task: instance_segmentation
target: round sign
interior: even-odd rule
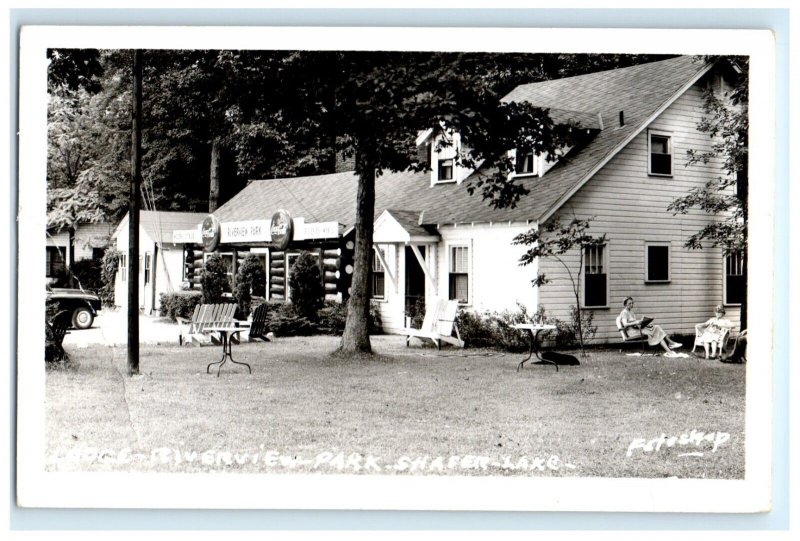
[[[201,228],[201,237],[205,252],[212,252],[216,250],[220,241],[220,224],[217,218],[213,215],[209,215],[203,220]]]
[[[272,217],[270,227],[270,232],[273,246],[278,250],[285,250],[292,238],[293,234],[293,222],[289,213],[284,210],[278,210]]]

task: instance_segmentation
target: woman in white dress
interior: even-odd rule
[[[718,305],[715,309],[715,316],[704,322],[705,328],[700,338],[705,351],[705,358],[709,359],[709,344],[711,347],[711,358],[715,358],[717,354],[717,347],[719,343],[720,353],[722,354],[724,347],[722,340],[733,325],[729,320],[724,318],[725,312],[723,305]]]
[[[674,356],[675,354],[672,350],[682,346],[683,345],[671,339],[663,329],[658,325],[654,325],[650,324],[642,328],[641,332],[643,336],[647,337],[649,346],[661,345],[665,352],[665,356]],[[621,314],[621,322],[624,328],[639,326],[643,321],[643,318],[638,317],[634,311],[634,301],[632,297],[627,297],[624,301],[624,308]]]

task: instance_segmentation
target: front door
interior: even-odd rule
[[[424,316],[425,304],[425,274],[416,256],[410,246],[405,246],[405,312],[406,316],[413,317],[421,310],[421,316]],[[427,258],[425,246],[418,246],[423,259]]]

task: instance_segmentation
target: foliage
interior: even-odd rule
[[[99,79],[103,72],[103,67],[100,61],[100,52],[95,49],[47,49],[48,67],[48,86],[53,87],[62,87],[72,90],[82,89],[92,93],[100,90],[101,86]]]
[[[191,318],[196,306],[202,302],[202,293],[198,291],[178,291],[170,293],[162,293],[160,296],[160,312],[162,317],[167,317],[173,321],[176,321],[177,317]]]
[[[516,311],[488,312],[481,314],[464,310],[459,311],[455,321],[461,338],[465,343],[465,347],[474,348],[492,348],[515,352],[525,351],[528,347],[528,338],[512,325],[519,323],[528,323],[530,319],[525,306],[518,303]]]
[[[277,337],[300,336],[309,336],[317,333],[316,324],[299,313],[295,305],[288,303],[277,303],[269,302],[266,318],[266,328]]]
[[[116,275],[118,271],[122,253],[118,250],[112,247],[108,247],[104,252],[101,262],[101,277],[102,285],[98,294],[105,305],[114,305],[115,289],[115,283]]]
[[[699,164],[705,165],[714,159],[722,159],[721,174],[707,180],[702,187],[692,189],[685,195],[674,200],[667,208],[675,214],[686,214],[694,208],[708,215],[721,216],[721,220],[712,221],[688,237],[684,245],[691,249],[702,249],[704,245],[722,248],[725,254],[740,252],[744,257],[745,291],[747,287],[747,226],[749,182],[748,172],[749,154],[749,57],[714,57],[698,58],[697,60],[715,64],[715,69],[731,78],[733,83],[732,91],[724,94],[709,85],[705,93],[704,108],[704,117],[697,127],[700,132],[705,133],[712,139],[711,149],[707,152],[689,148],[687,167]],[[747,327],[747,304],[746,295],[741,310],[741,328]]]
[[[103,289],[102,270],[102,259],[83,259],[75,262],[71,271],[76,278],[83,289],[97,294]]]
[[[421,329],[426,309],[425,298],[418,298],[412,304],[408,305],[405,313],[405,317],[409,318],[410,327],[416,329]]]
[[[69,356],[55,342],[55,337],[50,326],[58,312],[58,305],[57,301],[47,299],[45,307],[45,362],[48,363],[65,361],[69,361]]]
[[[324,291],[318,258],[304,250],[296,260],[291,269],[289,277],[290,301],[295,307],[299,315],[313,321],[317,316],[317,312],[322,306],[324,298]]]
[[[266,279],[265,271],[260,260],[255,254],[250,253],[245,258],[237,270],[236,283],[233,293],[238,305],[238,310],[239,318],[245,318],[250,314],[253,295],[265,297]]]
[[[215,253],[210,256],[206,261],[204,265],[201,280],[202,298],[202,302],[206,304],[213,304],[222,302],[225,289],[230,287],[229,281],[226,274],[226,267],[221,257]]]
[[[344,330],[347,312],[347,302],[343,303],[332,301],[326,301],[318,313],[318,330],[322,333],[340,336]],[[381,317],[379,307],[375,304],[371,302],[368,317],[368,327],[370,335],[383,334]]]
[[[573,295],[576,300],[575,310],[583,310],[576,307],[580,307],[581,276],[583,269],[585,247],[601,245],[605,242],[605,235],[594,237],[588,233],[592,218],[583,220],[573,217],[568,223],[564,224],[558,218],[552,219],[539,228],[532,229],[515,237],[512,244],[528,246],[527,250],[520,259],[520,265],[528,265],[540,258],[550,258],[555,260],[565,269],[571,282]],[[576,328],[575,332],[583,354],[584,339],[586,335],[583,325],[585,317],[572,316]],[[562,257],[575,249],[579,255],[577,269],[572,270]],[[547,284],[549,280],[544,273],[540,273],[532,282],[534,287],[539,287]],[[591,324],[592,315],[589,320]]]

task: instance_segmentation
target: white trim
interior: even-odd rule
[[[671,282],[672,274],[671,275],[672,257],[671,243],[667,242],[645,241],[644,246],[644,284],[667,284]],[[666,247],[668,252],[667,267],[667,278],[655,280],[649,278],[649,247]]]
[[[685,84],[671,97],[664,102],[657,110],[626,138],[622,141],[613,149],[592,169],[574,186],[566,193],[539,218],[540,223],[547,221],[556,212],[599,171],[637,136],[643,131],[660,115],[701,78],[713,68],[715,64],[709,64],[701,70]]]
[[[661,130],[651,129],[648,128],[647,133],[647,172],[648,176],[672,178],[674,175],[674,134],[671,132]],[[652,149],[652,136],[662,137],[667,139],[670,159],[670,173],[654,173],[652,170],[652,158],[653,154]]]
[[[432,291],[437,292],[436,282],[435,278],[432,272],[429,268],[425,259],[421,254],[419,250],[418,245],[414,244],[409,244],[412,250],[426,277],[428,285],[431,285]],[[430,259],[433,260],[431,256],[432,249],[428,249],[427,251]]]

